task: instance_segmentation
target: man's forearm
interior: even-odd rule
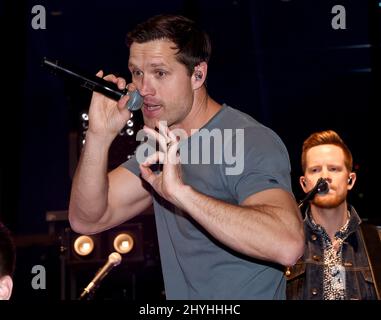
[[[295,214],[289,212],[295,208],[291,199],[289,203],[285,203],[284,207],[280,206],[264,205],[243,206],[230,204],[216,199],[200,193],[189,186],[185,186],[181,192],[177,192],[175,203],[177,203],[178,207],[187,212],[199,223],[214,237],[221,242],[235,250],[252,257],[275,262],[290,266],[302,251],[303,243],[301,221]]]
[[[71,194],[69,213],[71,220],[77,219],[85,222],[94,222],[98,221],[106,210],[107,206],[108,188],[107,168],[108,160],[108,152],[111,142],[107,141],[88,135],[86,138],[86,142],[81,155],[77,169],[74,176]]]

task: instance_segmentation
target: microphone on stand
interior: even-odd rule
[[[308,192],[306,196],[303,200],[299,202],[298,207],[301,208],[304,204],[305,202],[310,200],[317,194],[324,194],[328,193],[329,189],[329,186],[325,178],[319,178],[316,184],[312,190]]]
[[[112,268],[120,264],[122,258],[120,254],[116,252],[114,252],[109,255],[107,263],[97,272],[95,276],[85,289],[83,291],[79,298],[79,300],[84,300],[90,293],[94,291],[103,279],[108,273]]]
[[[94,75],[85,75],[67,67],[57,61],[51,61],[44,57],[43,62],[43,66],[49,67],[56,73],[60,74],[73,81],[79,83],[83,87],[93,91],[99,92],[108,97],[112,99],[117,101],[126,94],[130,96],[129,102],[128,100],[127,105],[128,110],[133,111],[139,110],[143,104],[143,97],[139,94],[138,89],[130,92],[126,89],[122,90],[119,89],[116,84],[112,83]]]

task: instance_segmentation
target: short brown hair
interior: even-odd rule
[[[135,29],[127,34],[126,43],[129,48],[133,42],[139,43],[143,43],[155,40],[167,39],[173,42],[178,50],[177,55],[177,60],[181,63],[185,65],[190,76],[194,71],[194,67],[198,65],[202,62],[208,63],[211,53],[211,43],[208,35],[197,27],[194,21],[180,15],[157,15],[136,26]]]
[[[301,163],[303,172],[304,173],[306,169],[306,154],[309,149],[316,146],[330,144],[335,145],[339,147],[343,150],[345,159],[344,158],[346,168],[351,173],[353,165],[353,160],[351,152],[347,146],[341,138],[335,131],[331,130],[327,130],[325,131],[317,132],[312,134],[304,141],[302,149]]]

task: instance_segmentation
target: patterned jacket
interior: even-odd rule
[[[305,239],[306,245],[303,257],[292,267],[287,269],[286,273],[287,283],[287,299],[294,300],[323,300],[323,254],[321,234],[319,234],[309,218],[307,213],[304,221]],[[345,300],[372,300],[377,299],[374,283],[360,227],[361,220],[353,207],[349,206],[350,214],[347,237],[344,239],[342,251],[342,261],[346,277],[346,285]]]

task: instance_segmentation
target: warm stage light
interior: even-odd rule
[[[118,252],[122,254],[125,254],[131,251],[134,245],[134,241],[132,237],[128,234],[126,233],[122,233],[118,235],[117,235],[114,240],[113,243],[114,249]]]
[[[85,256],[89,255],[93,250],[94,248],[94,242],[92,238],[91,237],[82,235],[77,238],[74,243],[74,250],[78,255]]]

